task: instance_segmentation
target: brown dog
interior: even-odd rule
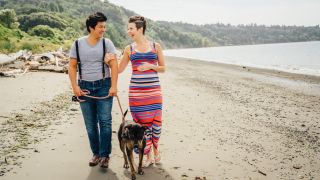
[[[121,124],[118,131],[118,138],[120,146],[121,151],[123,152],[124,162],[124,168],[129,168],[128,161],[129,160],[131,171],[131,179],[134,180],[136,179],[134,165],[133,151],[137,152],[139,155],[139,159],[138,174],[142,175],[145,173],[142,169],[142,164],[144,151],[146,144],[146,140],[144,136],[145,131],[145,127],[140,125],[140,124],[129,122],[131,123],[124,121],[126,122],[121,123]],[[123,118],[123,120],[127,113],[127,112],[128,111],[126,111]]]

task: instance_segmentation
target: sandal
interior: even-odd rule
[[[150,166],[150,165],[154,164],[153,160],[149,159],[151,160],[147,160],[143,162],[143,167],[145,167],[145,168]]]
[[[156,164],[160,163],[161,159],[161,158],[159,151],[157,155],[154,155],[154,159],[155,163]]]

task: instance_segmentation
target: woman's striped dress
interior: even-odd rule
[[[157,71],[153,70],[150,70],[142,72],[136,69],[145,62],[156,65],[158,64],[158,58],[155,47],[154,43],[150,42],[151,51],[145,53],[137,52],[135,47],[135,43],[131,44],[131,52],[130,59],[132,66],[132,73],[129,90],[129,100],[130,110],[134,121],[144,126],[148,127],[146,131],[146,146],[144,154],[149,154],[152,143],[157,150],[161,131],[162,113],[162,94]]]

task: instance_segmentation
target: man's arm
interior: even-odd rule
[[[77,83],[77,59],[73,58],[70,58],[69,62],[69,66],[68,71],[69,77],[73,91],[74,95],[76,96],[80,96],[84,94],[81,90]]]

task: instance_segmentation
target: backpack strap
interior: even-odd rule
[[[79,44],[77,39],[76,41],[76,47],[77,61],[79,73],[79,79],[82,80],[81,62],[79,52]],[[105,39],[103,37],[103,53],[102,64],[102,68],[103,80],[105,77],[105,72],[104,63],[105,65],[104,61],[106,49]]]
[[[102,65],[102,69],[103,79],[105,79],[105,70],[104,65],[105,65],[104,61],[105,57],[105,50],[106,52],[105,48],[106,50],[105,40],[103,37],[103,54]]]
[[[78,41],[77,39],[75,43],[76,44],[76,48],[77,60],[79,75],[79,79],[82,80],[82,77],[81,64],[79,52],[79,48]]]

